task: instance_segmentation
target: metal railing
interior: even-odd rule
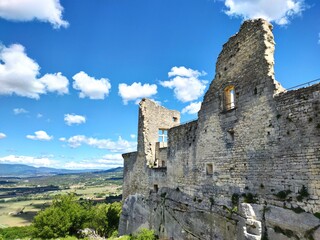
[[[312,85],[318,82],[320,82],[320,78],[313,80],[299,85],[291,87],[285,90],[293,90],[303,87],[307,87]]]

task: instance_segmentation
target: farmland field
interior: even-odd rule
[[[0,228],[16,226],[23,226],[30,225],[35,215],[44,208],[50,205],[55,195],[73,193],[81,200],[86,199],[96,202],[106,202],[110,196],[119,196],[122,192],[122,171],[118,171],[116,172],[107,172],[68,174],[29,178],[11,178],[9,179],[1,178],[0,185]]]

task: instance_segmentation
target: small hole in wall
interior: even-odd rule
[[[213,164],[211,163],[207,163],[206,166],[206,174],[208,175],[212,175],[213,173]]]
[[[177,122],[178,120],[178,118],[177,117],[173,117],[172,120],[173,122]]]
[[[156,183],[154,186],[154,192],[158,192],[158,185]]]
[[[257,88],[254,89],[254,93],[256,96],[257,92]]]
[[[229,142],[233,142],[234,140],[234,130],[233,129],[229,129],[227,132],[227,137]]]

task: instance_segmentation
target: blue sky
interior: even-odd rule
[[[169,0],[0,0],[0,163],[22,163],[34,166],[41,166],[76,169],[82,168],[105,169],[122,165],[121,153],[132,151],[136,149],[138,110],[137,102],[143,97],[149,97],[165,107],[182,111],[182,122],[196,118],[203,96],[215,74],[215,63],[222,46],[239,28],[244,19],[262,17],[266,18],[273,24],[276,44],[275,61],[275,77],[286,88],[319,78],[320,74],[320,2],[313,0]]]

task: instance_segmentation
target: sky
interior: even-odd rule
[[[74,169],[106,169],[124,165],[120,154],[136,150],[138,115],[138,102],[145,97],[150,98],[167,108],[181,111],[183,122],[196,119],[204,95],[215,74],[215,63],[224,43],[239,30],[241,23],[247,19],[263,17],[273,24],[276,44],[275,57],[275,77],[286,89],[291,87],[320,78],[320,1],[314,0],[76,0],[0,0],[0,163],[19,163],[39,167],[48,167]]]

